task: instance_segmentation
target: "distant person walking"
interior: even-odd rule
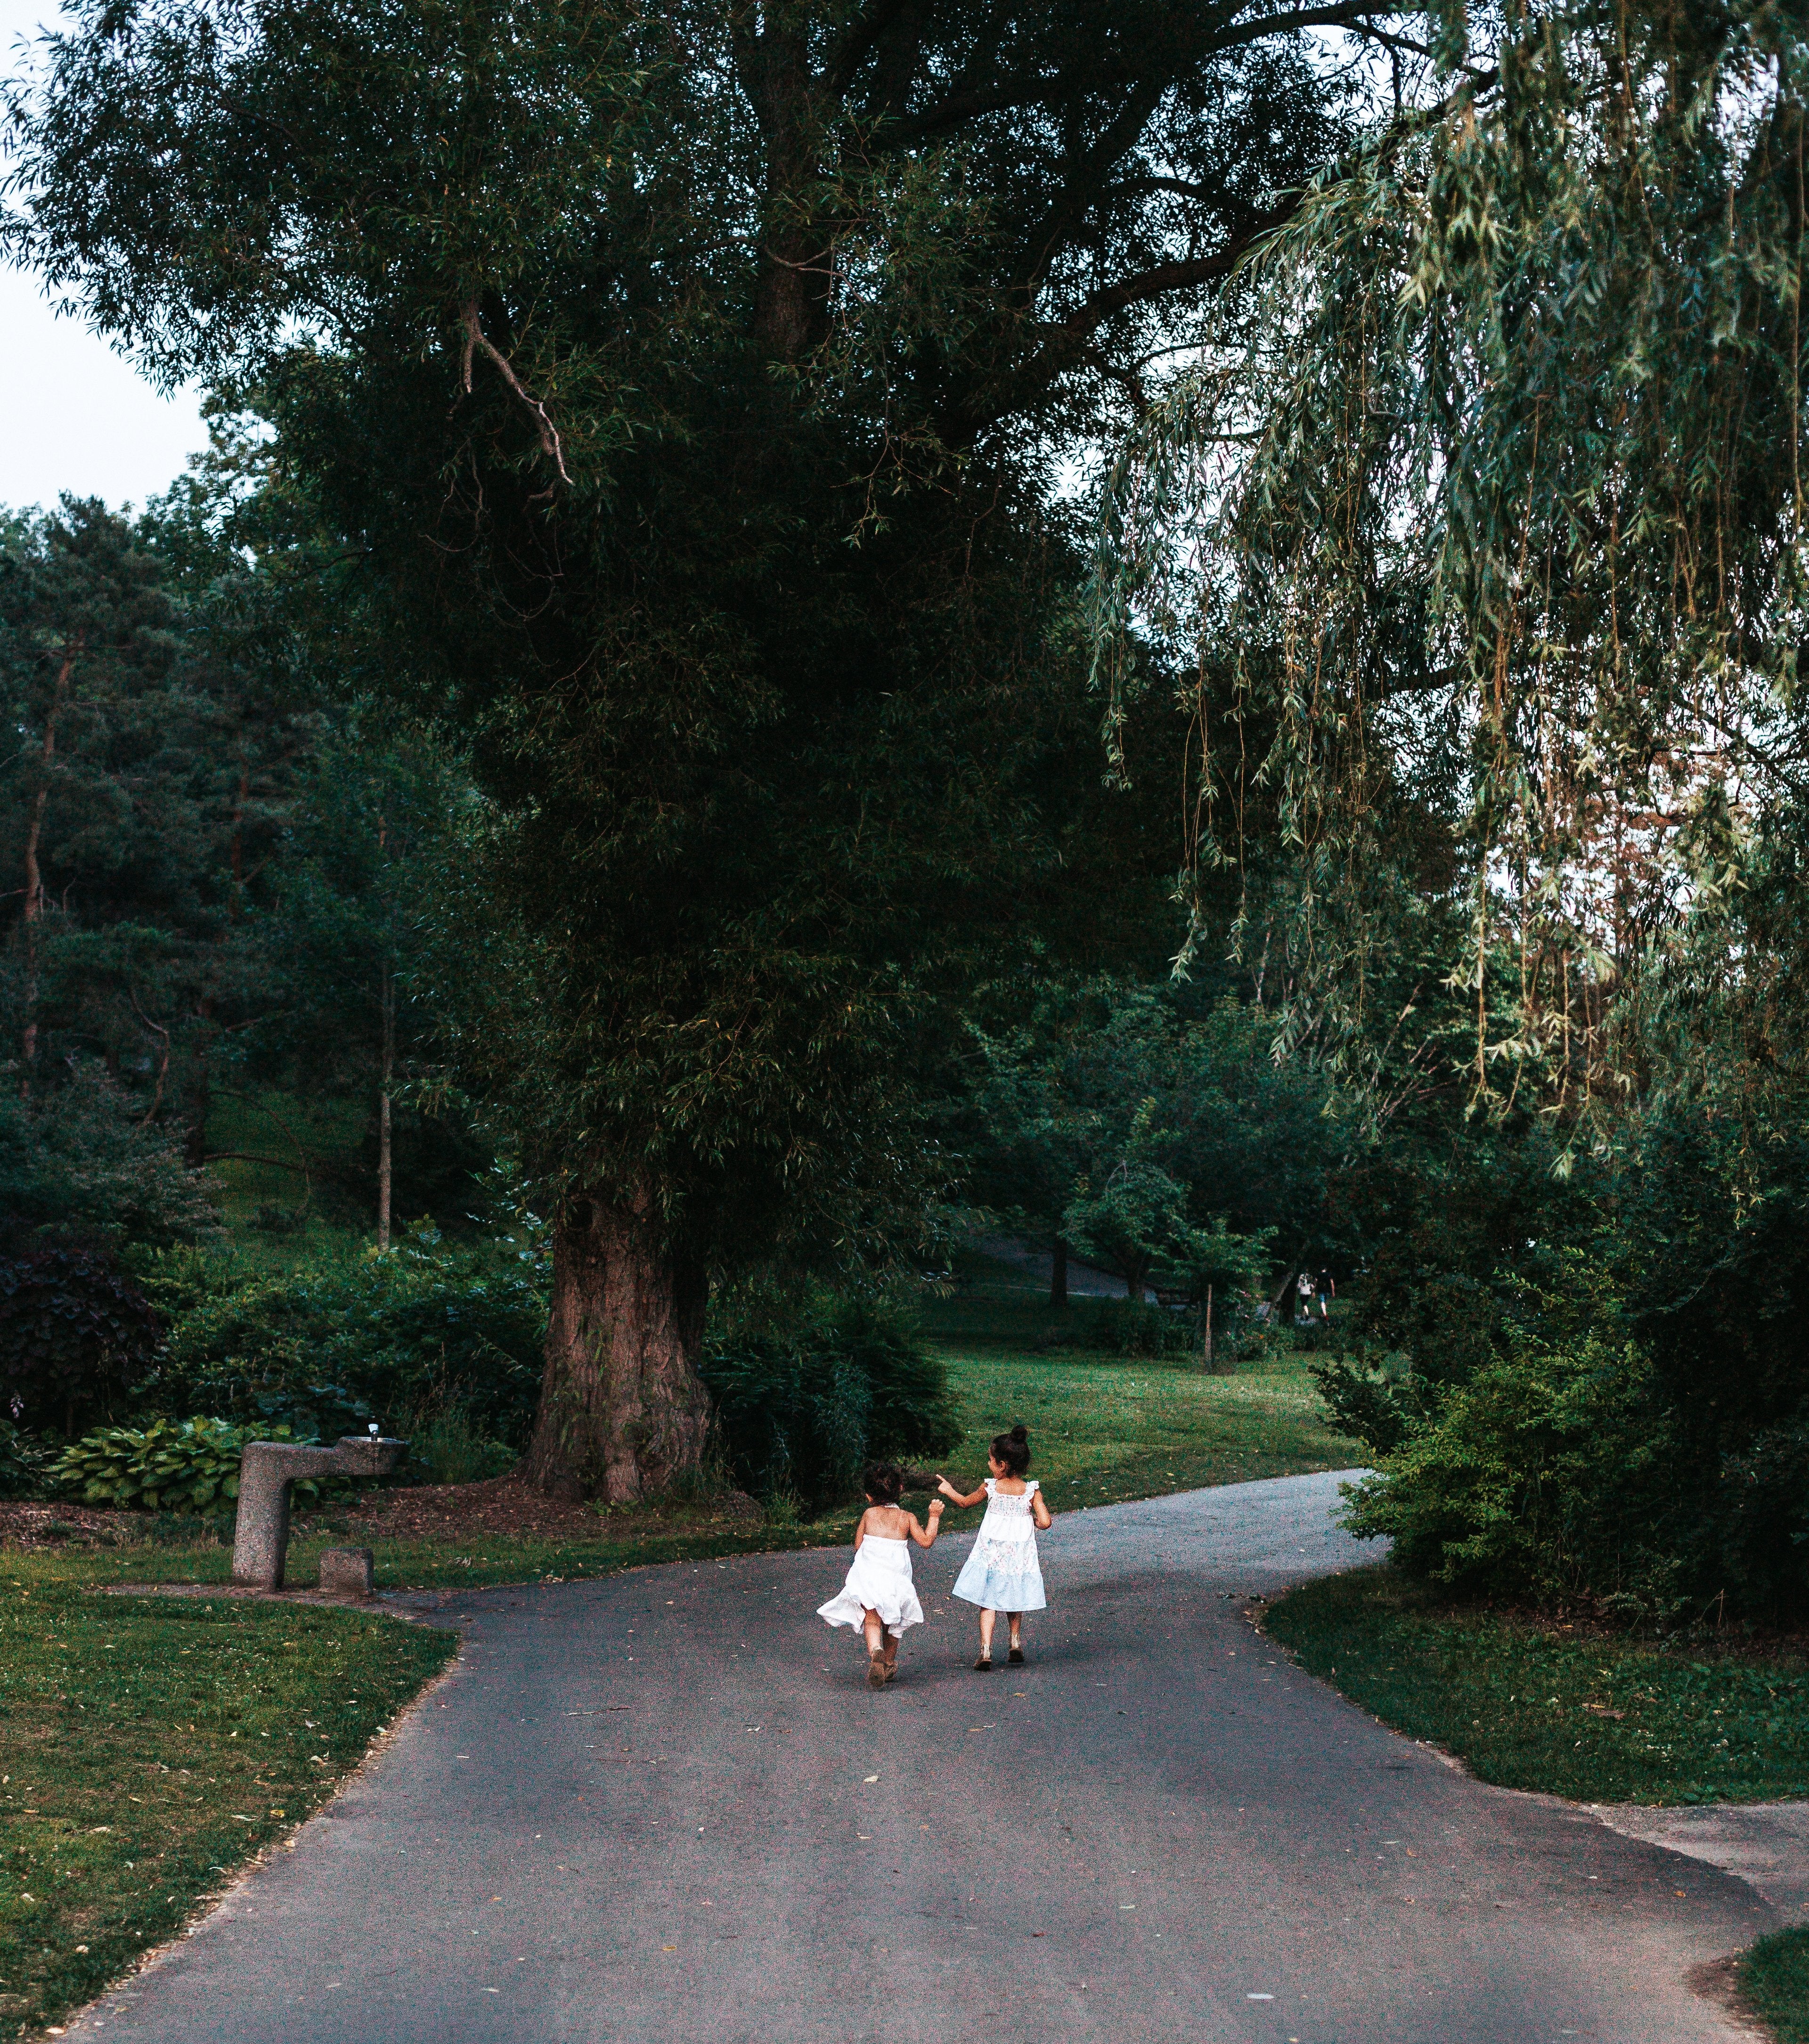
[[[928,1550],[937,1538],[943,1504],[939,1499],[931,1501],[928,1529],[897,1503],[904,1489],[904,1475],[894,1465],[870,1466],[863,1479],[868,1507],[856,1527],[854,1561],[842,1590],[817,1612],[832,1627],[845,1625],[863,1633],[869,1654],[867,1679],[870,1688],[882,1689],[896,1677],[898,1646],[904,1630],[923,1622],[924,1614],[914,1589],[910,1551],[912,1543]]]
[[[954,1595],[980,1608],[981,1653],[974,1665],[976,1671],[988,1672],[993,1667],[992,1647],[997,1614],[1003,1610],[1009,1623],[1009,1662],[1023,1663],[1022,1619],[1024,1613],[1047,1606],[1035,1542],[1036,1530],[1049,1530],[1054,1518],[1035,1481],[1025,1480],[1031,1456],[1027,1430],[1019,1424],[993,1440],[988,1462],[991,1473],[978,1489],[963,1495],[939,1474],[937,1485],[943,1496],[964,1509],[985,1500],[987,1508],[977,1540],[954,1585]]]
[[[1321,1268],[1317,1278],[1317,1301],[1321,1320],[1329,1322],[1329,1304],[1336,1296],[1335,1282],[1328,1270]]]

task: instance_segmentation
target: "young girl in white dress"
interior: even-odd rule
[[[954,1586],[954,1595],[980,1606],[981,1653],[974,1666],[977,1671],[990,1671],[995,1616],[1002,1609],[1009,1619],[1009,1662],[1023,1663],[1021,1619],[1024,1612],[1047,1608],[1035,1532],[1050,1527],[1054,1519],[1036,1482],[1025,1481],[1031,1454],[1026,1429],[1019,1425],[994,1438],[988,1461],[991,1473],[979,1489],[963,1496],[942,1476],[936,1480],[942,1495],[962,1508],[986,1500],[987,1510],[974,1544]]]
[[[912,1542],[928,1550],[936,1539],[943,1506],[939,1498],[930,1503],[928,1530],[897,1503],[904,1489],[904,1474],[891,1464],[869,1467],[863,1481],[869,1505],[858,1524],[855,1537],[855,1560],[841,1591],[817,1613],[832,1626],[847,1625],[864,1634],[869,1655],[867,1679],[870,1688],[881,1689],[896,1677],[898,1645],[904,1629],[923,1623],[924,1613],[913,1586],[910,1550]]]

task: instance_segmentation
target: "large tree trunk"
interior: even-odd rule
[[[1068,1246],[1065,1239],[1058,1236],[1053,1242],[1050,1302],[1050,1307],[1065,1309],[1068,1304]]]
[[[702,1266],[672,1252],[651,1221],[651,1200],[643,1196],[630,1207],[597,1197],[569,1200],[554,1228],[552,1293],[540,1407],[525,1466],[529,1481],[554,1493],[587,1492],[616,1503],[655,1494],[701,1462],[708,1432],[709,1403],[697,1370],[709,1291]]]

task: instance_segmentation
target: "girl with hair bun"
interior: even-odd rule
[[[977,1672],[992,1669],[992,1644],[997,1612],[1003,1610],[1009,1620],[1009,1662],[1023,1663],[1022,1614],[1046,1608],[1047,1601],[1039,1562],[1035,1532],[1050,1527],[1054,1519],[1035,1481],[1026,1481],[1031,1453],[1026,1430],[1020,1424],[993,1439],[989,1460],[990,1474],[978,1489],[964,1496],[939,1474],[937,1483],[942,1495],[962,1508],[986,1501],[987,1509],[977,1539],[954,1587],[954,1595],[980,1607],[981,1653],[974,1665]]]
[[[928,1550],[937,1538],[943,1507],[940,1499],[931,1502],[928,1530],[898,1503],[906,1483],[904,1473],[890,1463],[869,1465],[862,1481],[869,1505],[858,1523],[855,1538],[855,1558],[842,1590],[817,1612],[832,1626],[847,1625],[863,1634],[869,1656],[867,1679],[870,1688],[882,1689],[896,1677],[898,1643],[904,1628],[923,1622],[924,1612],[913,1586],[910,1550],[912,1543]]]

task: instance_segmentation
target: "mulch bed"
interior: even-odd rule
[[[415,1486],[363,1492],[319,1511],[297,1512],[294,1534],[305,1539],[312,1531],[354,1531],[368,1539],[454,1541],[474,1535],[581,1539],[691,1524],[758,1523],[762,1515],[755,1500],[735,1491],[709,1501],[601,1512],[593,1504],[552,1498],[512,1475],[469,1485]],[[61,1502],[0,1501],[0,1545],[33,1551],[140,1544],[148,1539],[153,1515]]]
[[[36,1552],[68,1547],[134,1544],[144,1541],[149,1515],[63,1502],[0,1501],[0,1548],[12,1546]]]
[[[403,1540],[435,1540],[477,1533],[544,1538],[595,1539],[628,1530],[628,1512],[605,1515],[594,1504],[555,1499],[511,1475],[470,1485],[424,1485],[363,1493],[330,1515],[336,1523],[348,1523],[367,1537]],[[762,1515],[756,1502],[739,1492],[705,1503],[639,1508],[632,1513],[634,1526],[684,1523],[758,1522]],[[297,1530],[305,1533],[308,1521],[302,1518]]]

